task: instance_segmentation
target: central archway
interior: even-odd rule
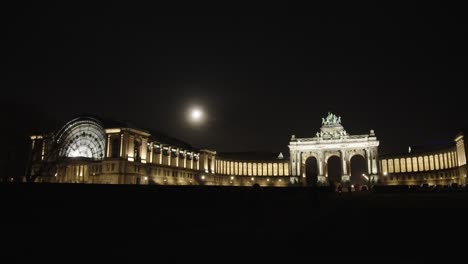
[[[332,156],[328,158],[327,163],[327,172],[328,184],[335,186],[339,185],[341,181],[342,171],[341,164],[341,159],[337,156]]]
[[[318,164],[318,160],[314,156],[310,156],[312,157],[307,158],[305,163],[305,167],[306,185],[315,187],[317,186],[319,171]]]

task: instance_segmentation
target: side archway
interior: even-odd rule
[[[328,158],[326,162],[327,164],[327,169],[326,173],[327,173],[328,184],[334,186],[338,186],[341,182],[342,170],[340,157],[333,155]]]
[[[316,187],[318,182],[319,169],[318,165],[318,161],[316,157],[312,156],[311,156],[306,159],[305,166],[305,173],[306,185]]]
[[[351,156],[350,163],[350,183],[355,186],[360,186],[369,184],[368,183],[368,178],[366,166],[366,161],[365,157],[359,154],[358,154]]]

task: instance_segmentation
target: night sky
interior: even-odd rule
[[[196,147],[225,151],[269,150],[286,151],[290,137],[313,137],[320,127],[322,118],[330,111],[342,117],[342,124],[350,134],[368,133],[373,128],[379,140],[381,153],[404,153],[409,145],[432,144],[452,139],[460,129],[466,126],[466,97],[459,94],[466,89],[467,55],[467,20],[462,8],[431,3],[415,6],[384,5],[380,6],[333,4],[329,6],[308,5],[304,6],[271,5],[206,5],[182,3],[145,5],[127,1],[104,4],[76,2],[72,4],[12,4],[3,8],[4,62],[6,78],[2,78],[2,118],[10,129],[10,137],[23,139],[34,130],[50,131],[67,120],[84,113],[127,121],[141,127],[157,130],[186,141]],[[186,120],[187,110],[194,105],[200,106],[207,116],[204,122],[195,126]]]

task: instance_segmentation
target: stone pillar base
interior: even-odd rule
[[[301,185],[300,180],[300,178],[298,177],[293,176],[289,178],[289,184],[294,186]]]
[[[341,178],[341,183],[349,183],[350,181],[350,175],[342,175]]]
[[[374,185],[372,184],[377,184],[379,179],[379,176],[377,175],[370,175],[369,180],[369,184]]]
[[[323,176],[318,176],[318,185],[321,186],[328,186],[329,184],[327,177]]]

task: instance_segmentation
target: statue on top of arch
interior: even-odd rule
[[[333,114],[330,112],[328,112],[328,116],[326,118],[322,118],[322,125],[332,125],[341,124],[341,116],[337,116]]]

